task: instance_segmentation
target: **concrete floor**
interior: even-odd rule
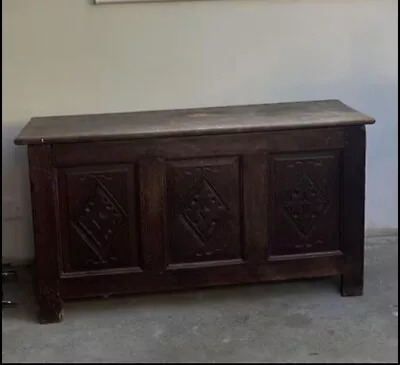
[[[367,238],[366,252],[365,293],[363,297],[343,298],[339,294],[336,280],[324,279],[222,288],[146,296],[66,303],[64,320],[61,324],[39,325],[36,321],[32,296],[23,276],[17,284],[10,283],[5,285],[5,296],[20,300],[20,307],[3,309],[3,337],[2,356],[3,362],[304,362],[327,363],[398,362],[398,241],[397,237]]]

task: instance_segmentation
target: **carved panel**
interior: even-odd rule
[[[60,170],[60,193],[66,198],[61,200],[66,205],[61,207],[61,221],[67,233],[64,237],[63,248],[63,255],[64,271],[74,271],[104,269],[137,266],[137,250],[134,188],[133,169],[126,167],[116,167],[112,168],[75,168]]]
[[[204,176],[201,176],[198,181],[189,191],[186,198],[184,200],[184,206],[182,214],[182,217],[185,221],[192,229],[202,243],[209,241],[212,237],[216,225],[225,217],[228,212],[228,210],[221,199],[216,192],[215,189]]]
[[[240,202],[239,165],[238,159],[234,158],[209,158],[211,159],[170,161],[167,174],[168,184],[169,259],[170,263],[176,263],[232,259],[241,257],[241,248],[240,235],[241,231],[239,209]]]
[[[277,155],[272,157],[271,179],[271,200],[273,204],[273,210],[270,214],[270,255],[284,255],[335,250],[339,249],[339,200],[340,196],[339,163],[339,153],[332,151],[325,153],[318,153],[303,155],[292,154],[288,155]]]
[[[291,219],[299,233],[304,236],[307,236],[313,227],[315,223],[329,205],[329,203],[318,185],[310,178],[306,172],[304,172],[300,179],[289,193],[283,203],[283,205],[288,216]],[[304,163],[301,160],[300,165]]]

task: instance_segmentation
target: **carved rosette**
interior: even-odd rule
[[[308,236],[316,221],[324,212],[328,205],[328,201],[323,194],[321,189],[305,172],[289,193],[283,205],[286,213],[289,218],[294,224],[299,233],[304,236]]]
[[[184,199],[183,218],[197,236],[200,241],[204,243],[210,240],[218,223],[228,211],[228,210],[221,198],[218,195],[214,187],[207,181],[205,177],[201,177],[199,181],[191,188]]]
[[[117,261],[117,258],[110,254],[113,235],[126,214],[109,191],[96,178],[96,186],[93,194],[83,207],[77,218],[73,223],[75,229],[87,245],[95,255],[96,259],[88,259],[86,264],[93,265],[102,265]]]

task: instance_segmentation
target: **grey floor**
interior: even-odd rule
[[[365,293],[363,297],[343,298],[339,295],[336,280],[325,279],[233,287],[167,294],[69,303],[65,304],[65,319],[61,324],[39,325],[36,321],[32,296],[23,274],[18,284],[5,284],[5,295],[20,300],[20,307],[3,309],[2,345],[2,362],[316,362],[374,362],[389,363],[398,361],[398,237],[367,238],[366,250]]]

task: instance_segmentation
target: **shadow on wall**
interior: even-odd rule
[[[27,151],[26,146],[14,146],[13,141],[21,129],[28,121],[24,121],[19,124],[11,125],[13,126],[3,124],[2,166],[2,186],[3,190],[2,207],[2,256],[6,259],[10,259],[14,264],[23,263],[32,258],[34,254],[33,244],[32,225],[30,197],[30,188]]]

